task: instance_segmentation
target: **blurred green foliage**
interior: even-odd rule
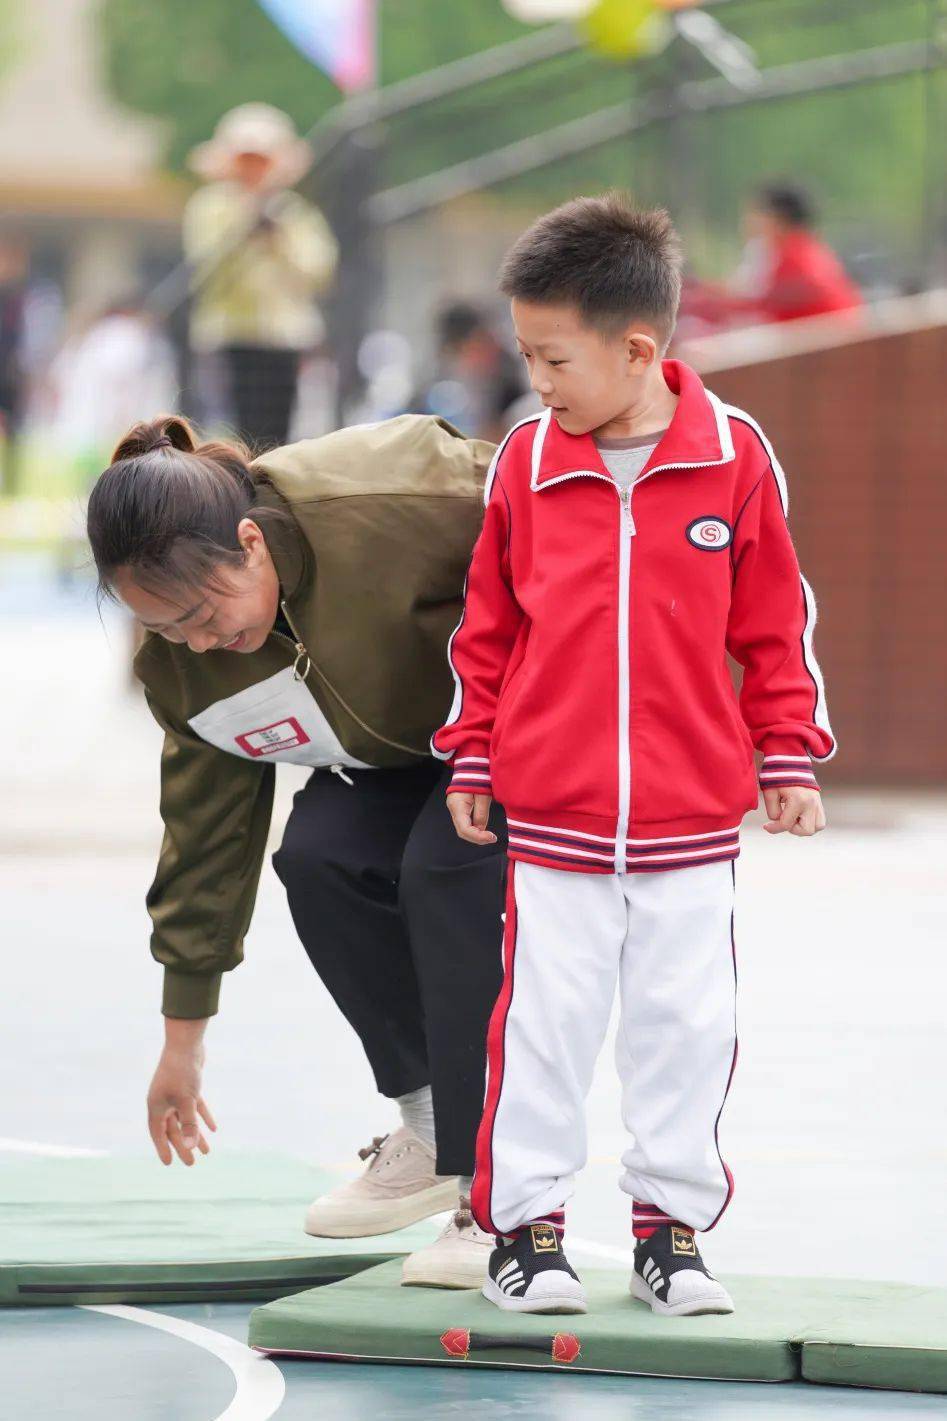
[[[20,14],[13,0],[0,0],[0,86],[4,81],[8,72],[13,68],[21,49]]]
[[[230,108],[249,99],[271,102],[286,110],[305,129],[338,99],[336,87],[293,48],[254,0],[127,0],[101,0],[98,14],[106,78],[113,95],[127,107],[167,121],[166,161],[172,170],[183,170],[189,149],[209,136],[220,116]]]

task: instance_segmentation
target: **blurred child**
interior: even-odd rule
[[[463,300],[450,304],[439,313],[437,321],[437,361],[433,379],[412,397],[411,409],[445,417],[466,435],[486,438],[498,443],[509,423],[508,410],[522,397],[524,388],[519,365],[497,336],[487,313]]]
[[[54,401],[53,434],[63,454],[79,467],[82,484],[90,484],[121,433],[132,424],[142,408],[172,408],[178,403],[179,389],[175,353],[163,330],[135,299],[119,300],[64,343],[52,364],[50,372]]]
[[[449,648],[457,688],[449,719],[432,739],[435,754],[454,763],[447,803],[461,839],[488,845],[487,815],[494,795],[508,813],[509,852],[503,986],[488,1030],[488,1089],[478,1138],[472,1204],[478,1224],[497,1238],[483,1294],[500,1308],[528,1312],[584,1312],[586,1295],[563,1250],[564,1208],[586,1156],[584,1105],[617,985],[622,1003],[616,1055],[630,1142],[622,1160],[636,1243],[631,1293],[663,1315],[731,1312],[732,1300],[702,1262],[694,1232],[712,1229],[729,1203],[733,1181],[718,1148],[717,1127],[735,1063],[734,867],[742,817],[758,803],[753,747],[764,753],[760,778],[771,832],[811,836],[826,823],[810,757],[827,760],[835,749],[811,642],[816,608],[789,539],[785,480],[768,440],[750,416],[712,396],[689,366],[661,359],[673,332],[680,291],[679,244],[666,212],[634,210],[615,195],[571,202],[540,219],[514,245],[501,272],[520,349],[545,412],[522,421],[505,439],[487,477],[485,522],[469,569],[463,617]],[[728,669],[728,651],[745,669],[738,705]]]

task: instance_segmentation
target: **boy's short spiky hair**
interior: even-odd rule
[[[499,288],[509,297],[531,302],[574,305],[588,324],[610,333],[638,317],[656,326],[667,344],[673,332],[680,298],[682,257],[679,239],[666,209],[636,209],[627,195],[615,191],[600,197],[579,197],[542,216],[518,238],[503,261]]]

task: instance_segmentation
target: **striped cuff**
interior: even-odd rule
[[[806,754],[800,755],[770,754],[764,756],[759,773],[760,788],[795,787],[804,787],[819,790],[820,786],[812,769],[810,757]]]
[[[632,1230],[634,1238],[641,1240],[650,1238],[657,1229],[667,1224],[678,1224],[678,1220],[669,1215],[657,1206],[644,1203],[634,1200],[632,1211]]]
[[[452,763],[452,777],[445,793],[470,793],[492,795],[492,790],[489,757],[464,755],[454,759]]]
[[[561,1241],[565,1228],[565,1213],[563,1209],[548,1212],[527,1223],[514,1227],[508,1234],[500,1234],[496,1236],[504,1245],[508,1245],[526,1233],[535,1229],[539,1231],[539,1237],[534,1236],[534,1244],[537,1252],[543,1248],[542,1237],[544,1230],[553,1230]]]

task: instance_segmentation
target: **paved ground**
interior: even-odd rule
[[[947,1280],[943,1042],[946,799],[836,795],[829,798],[830,830],[813,843],[768,839],[759,824],[748,825],[738,872],[741,1055],[721,1131],[724,1151],[737,1179],[737,1198],[705,1249],[720,1271],[872,1277],[943,1285]],[[13,562],[0,573],[0,646],[5,684],[0,703],[0,937],[6,949],[5,989],[0,1006],[0,1071],[10,1084],[0,1107],[0,1149],[26,1142],[116,1150],[144,1146],[144,1090],[160,1045],[159,972],[148,957],[142,899],[155,855],[158,734],[127,680],[126,627],[113,612],[99,622],[87,581],[58,592],[35,562]],[[277,1147],[346,1171],[358,1146],[392,1122],[391,1109],[376,1097],[353,1037],[330,1003],[296,943],[277,881],[267,869],[244,964],[226,984],[222,1012],[210,1032],[206,1091],[220,1121],[220,1144]],[[73,1312],[0,1319],[34,1385],[33,1414],[85,1415],[79,1389],[72,1412],[50,1402],[43,1358],[67,1359],[104,1401],[135,1397],[122,1416],[208,1418],[222,1412],[232,1387],[225,1369],[184,1407],[162,1390],[166,1364],[178,1381],[199,1363],[169,1358],[183,1343],[99,1314]],[[895,1399],[699,1384],[649,1382],[535,1388],[527,1378],[516,1391],[516,1416],[557,1416],[579,1408],[592,1417],[630,1414],[619,1399],[633,1397],[635,1418],[681,1414],[686,1393],[712,1421],[764,1408],[794,1419],[830,1403],[840,1413],[894,1415]],[[610,1052],[604,1052],[590,1102],[592,1157],[569,1217],[590,1262],[628,1249],[627,1203],[614,1185],[622,1140]],[[316,1402],[326,1417],[362,1416],[376,1403],[381,1372],[296,1365],[280,1416],[293,1417]],[[439,1415],[454,1415],[480,1396],[498,1417],[502,1386],[400,1369],[388,1416],[400,1416],[437,1397]],[[245,1309],[169,1309],[240,1337]],[[135,1370],[105,1383],[96,1357],[117,1355],[112,1339],[122,1327],[122,1353]],[[289,770],[281,782],[274,837],[297,779]]]

